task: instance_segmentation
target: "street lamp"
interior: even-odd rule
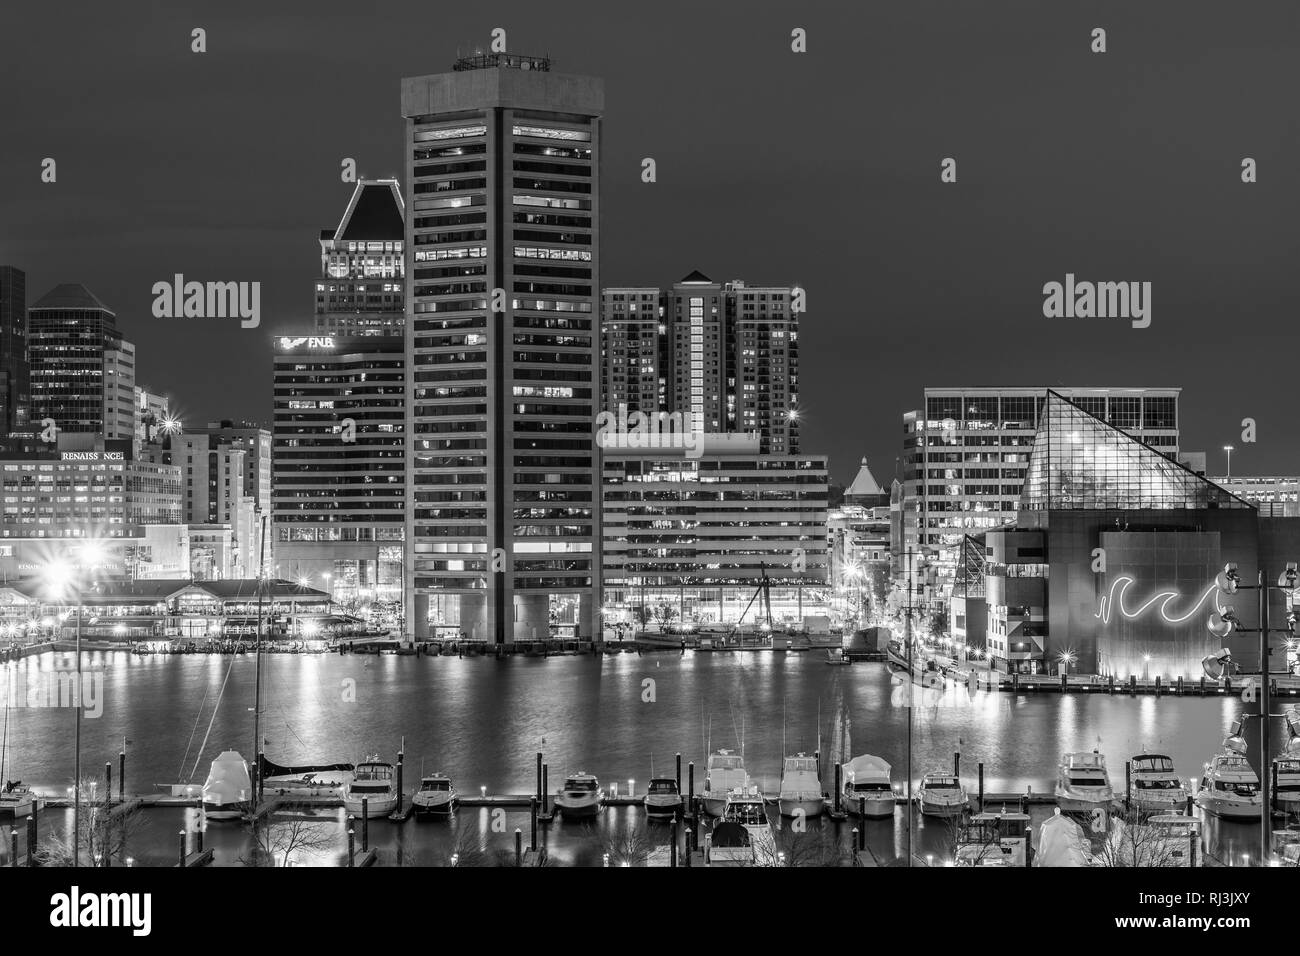
[[[76,615],[75,648],[75,667],[76,677],[75,704],[74,769],[73,803],[74,816],[72,832],[73,854],[73,867],[79,866],[80,856],[81,752],[82,697],[84,690],[82,672],[81,638],[82,608],[82,595],[77,567],[66,561],[52,561],[42,571],[47,590],[54,597],[68,596],[75,599]],[[80,549],[80,571],[92,570],[104,560],[104,547],[98,542],[88,541]]]
[[[1215,580],[1219,595],[1234,595],[1240,590],[1257,590],[1259,595],[1258,628],[1244,628],[1230,608],[1211,614],[1207,625],[1211,633],[1222,638],[1234,631],[1259,634],[1259,715],[1260,723],[1260,758],[1259,769],[1261,804],[1261,858],[1266,866],[1271,852],[1272,809],[1270,805],[1270,750],[1271,684],[1269,634],[1280,633],[1293,637],[1295,622],[1290,614],[1285,628],[1270,627],[1268,595],[1270,591],[1280,591],[1287,595],[1289,605],[1300,582],[1300,566],[1295,562],[1287,562],[1275,585],[1265,584],[1265,574],[1262,567],[1258,572],[1256,585],[1242,585],[1236,564],[1229,562]]]
[[[1226,478],[1230,480],[1231,474],[1231,453],[1234,449],[1234,445],[1228,444],[1230,445],[1224,445],[1223,448],[1227,455],[1227,469]]]
[[[1060,665],[1063,672],[1068,675],[1070,671],[1070,666],[1076,661],[1076,655],[1071,651],[1067,650],[1062,652],[1059,656]]]

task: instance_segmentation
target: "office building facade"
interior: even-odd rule
[[[28,416],[30,402],[27,337],[26,285],[25,272],[12,266],[0,265],[0,445],[7,444],[9,439],[29,430]]]
[[[353,338],[282,336],[274,341],[273,491],[271,497],[274,532],[273,556],[276,575],[328,590],[344,605],[379,605],[394,614],[401,604],[406,487],[404,340],[390,335],[364,335]]]
[[[117,329],[115,313],[80,284],[59,285],[32,305],[28,312],[28,349],[31,401],[31,428],[39,434],[51,422],[60,434],[81,434],[98,436],[108,440],[135,439],[135,348]]]
[[[350,338],[373,335],[401,335],[404,322],[405,298],[404,204],[397,180],[359,180],[337,227],[320,232],[320,272],[315,289],[315,334]]]
[[[926,388],[924,408],[904,415],[904,453],[902,459],[902,553],[928,548],[938,564],[940,586],[949,591],[963,536],[997,527],[1015,519],[1032,443],[1047,394],[1047,388]],[[1054,391],[1166,457],[1178,459],[1178,388],[1061,388]]]
[[[562,630],[589,638],[596,631],[599,607],[600,537],[598,505],[599,460],[592,429],[599,402],[597,320],[602,82],[596,78],[552,73],[547,59],[491,53],[459,60],[451,73],[408,78],[402,83],[402,113],[406,122],[407,427],[409,476],[406,505],[408,624],[416,639],[448,633],[499,644]]]

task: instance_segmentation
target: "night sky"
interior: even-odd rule
[[[1234,443],[1234,474],[1300,473],[1295,427],[1300,171],[1295,98],[1300,87],[1300,3],[1120,2],[639,3],[351,3],[317,0],[291,15],[262,3],[6,3],[0,33],[0,261],[27,271],[29,304],[58,282],[83,282],[112,308],[139,352],[138,383],[167,393],[185,420],[271,419],[270,335],[309,326],[319,265],[318,230],[337,224],[352,187],[339,181],[340,160],[355,156],[362,176],[401,175],[400,77],[443,71],[505,27],[511,51],[552,55],[555,71],[600,75],[606,80],[602,284],[668,285],[696,268],[715,279],[804,285],[810,306],[801,329],[803,451],[830,454],[834,478],[847,482],[864,453],[887,482],[901,448],[901,413],[918,405],[925,385],[1181,385],[1183,449],[1210,450],[1210,472],[1222,472],[1222,444]],[[153,319],[151,286],[179,272],[193,279],[262,282],[262,328],[242,331],[235,319]],[[1084,280],[1153,282],[1153,325],[1144,330],[1117,319],[1044,319],[1041,286],[1069,272]],[[208,53],[190,53],[190,30],[207,29]],[[640,182],[640,159],[657,159],[658,183]],[[808,30],[808,53],[791,53],[790,30]],[[940,183],[942,158],[957,159],[957,184]],[[1258,183],[1241,183],[1241,158],[1258,161]],[[58,182],[40,183],[42,158],[57,159]],[[1258,421],[1258,444],[1240,441],[1242,418]],[[1090,52],[1092,28],[1106,28],[1108,53]]]

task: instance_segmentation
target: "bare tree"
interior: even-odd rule
[[[610,866],[642,866],[646,865],[654,845],[644,826],[638,823],[611,834],[602,834],[600,838],[601,852],[608,857]]]
[[[755,844],[756,866],[831,867],[843,865],[847,855],[842,851],[839,842],[829,830],[821,828],[808,828],[798,825],[798,821],[787,824],[783,820],[771,842],[761,841]]]
[[[1174,867],[1190,865],[1191,840],[1199,841],[1199,831],[1194,830],[1195,836],[1185,836],[1177,831],[1146,821],[1137,809],[1119,812],[1110,818],[1110,828],[1093,855],[1094,865],[1106,867]]]
[[[325,821],[299,816],[276,818],[272,815],[267,820],[253,823],[248,829],[251,837],[251,858],[239,857],[239,861],[247,866],[260,867],[287,867],[293,865],[298,854],[307,853],[320,853],[328,851],[331,845],[329,826]]]
[[[81,782],[81,807],[78,834],[81,861],[83,865],[110,867],[113,859],[125,860],[128,843],[139,832],[143,824],[138,807],[130,803],[114,805],[109,791],[105,788],[101,794],[99,781],[84,776]],[[34,853],[35,862],[41,866],[71,866],[75,856],[71,833],[48,838],[37,847]]]

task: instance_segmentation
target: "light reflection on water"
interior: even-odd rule
[[[900,784],[906,775],[907,709],[891,705],[897,689],[884,665],[829,666],[812,654],[656,654],[637,656],[471,659],[380,656],[267,655],[264,659],[264,734],[269,758],[281,764],[357,761],[372,753],[393,761],[404,736],[408,793],[422,769],[449,773],[462,793],[532,793],[535,753],[545,751],[553,793],[566,773],[587,769],[624,792],[631,777],[642,792],[651,773],[671,775],[676,752],[696,763],[696,788],[703,787],[705,748],[741,747],[754,782],[769,794],[778,790],[782,752],[815,751],[819,744],[829,753],[832,724],[842,704],[852,722],[852,754],[873,753],[891,762]],[[1243,706],[1238,698],[1204,699],[980,692],[970,699],[951,690],[917,708],[913,730],[913,779],[930,770],[952,769],[954,751],[961,751],[961,773],[972,792],[980,761],[989,793],[1051,793],[1061,752],[1099,748],[1106,754],[1114,785],[1122,791],[1124,760],[1147,749],[1170,754],[1183,778],[1197,777]],[[83,764],[98,778],[128,738],[128,791],[153,792],[155,784],[204,779],[212,757],[228,748],[249,755],[252,743],[253,661],[248,657],[134,655],[87,652],[86,667],[104,666],[104,715],[83,721]],[[64,793],[72,776],[72,711],[15,707],[11,710],[7,774],[47,793]],[[493,832],[487,810],[465,808],[454,825],[371,823],[371,838],[381,852],[427,865],[444,864],[470,832],[489,851],[512,850],[514,827],[530,830],[527,811],[506,812],[507,832]],[[553,857],[598,865],[602,845],[640,816],[636,808],[606,810],[595,825],[559,821],[543,834]],[[140,862],[174,860],[177,832],[187,810],[149,811]],[[207,833],[220,863],[235,863],[249,852],[241,828],[214,824]],[[866,824],[871,846],[886,857],[902,852],[906,830],[901,812],[894,821]],[[1213,822],[1207,827],[1236,852],[1257,852],[1257,827]],[[329,846],[310,857],[316,863],[343,858],[342,810],[319,814],[331,824]],[[946,825],[924,822],[917,834],[932,851],[949,839]],[[51,660],[8,664],[9,678]],[[62,811],[50,811],[45,820],[56,827]],[[212,709],[230,672],[220,709]]]

